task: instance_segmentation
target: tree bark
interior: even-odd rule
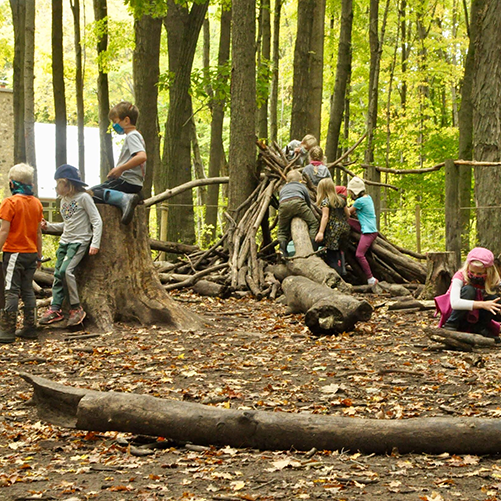
[[[293,87],[290,139],[297,139],[301,140],[306,133],[314,133],[309,128],[309,117],[310,79],[311,59],[310,55],[313,26],[314,13],[316,0],[298,0],[297,31],[294,54],[294,64]]]
[[[106,180],[109,172],[114,166],[111,135],[108,131],[110,122],[108,116],[110,108],[107,69],[100,62],[99,67],[97,87],[98,101],[100,149],[100,176],[102,183]],[[98,56],[107,51],[108,45],[107,0],[93,0],[94,12],[95,21],[103,24],[103,28],[102,35],[97,45],[97,50]]]
[[[425,289],[421,293],[419,297],[421,299],[431,300],[435,297],[446,293],[451,283],[453,276],[458,268],[457,267],[457,260],[455,252],[429,252],[427,255],[427,273],[425,285]]]
[[[111,330],[115,322],[122,321],[139,322],[143,324],[163,323],[172,328],[196,328],[202,326],[202,319],[195,314],[181,308],[168,296],[160,282],[151,257],[146,219],[146,208],[138,206],[133,220],[128,226],[120,225],[120,209],[101,203],[98,207],[104,222],[102,245],[98,254],[94,256],[86,256],[77,269],[77,280],[82,304],[90,321],[105,332]]]
[[[82,55],[81,38],[80,15],[80,0],[71,0],[70,4],[73,15],[74,27],[75,67],[76,65],[75,82],[77,113],[78,156],[78,167],[82,181],[85,181],[85,148],[84,125],[84,96],[83,98],[84,80]]]
[[[209,166],[209,178],[219,177],[221,168],[224,161],[223,128],[225,99],[220,97],[212,99],[212,113]],[[222,6],[220,26],[219,52],[218,55],[218,67],[222,68],[228,64],[230,50],[231,28],[231,10]],[[216,238],[218,221],[219,185],[208,186],[207,195],[206,224],[208,228],[211,242]],[[223,71],[219,78],[223,83],[227,82],[228,77]]]
[[[272,55],[272,72],[270,96],[270,107],[269,112],[270,116],[269,120],[270,124],[270,143],[272,144],[278,142],[278,93],[279,81],[280,41],[280,25],[282,0],[275,0],[273,26]]]
[[[55,115],[56,144],[55,155],[56,167],[66,163],[67,155],[67,147],[66,143],[67,131],[66,127],[67,123],[64,75],[63,42],[63,5],[62,0],[53,0],[52,5],[52,66],[53,88]]]
[[[260,0],[260,14],[259,18],[261,38],[259,59],[259,63],[262,69],[260,77],[263,81],[266,77],[266,84],[270,83],[267,76],[270,65],[271,53],[271,45],[270,4],[270,0]],[[266,85],[266,94],[260,96],[260,103],[257,112],[257,130],[259,139],[268,139],[268,85]]]
[[[256,100],[255,38],[256,40],[255,13],[256,4],[255,0],[234,0],[232,6],[232,16],[233,22],[232,31],[232,58],[230,136],[229,159],[230,178],[228,198],[229,211],[233,212],[249,197],[257,183],[255,134]]]
[[[162,20],[145,14],[134,21],[135,40],[135,46],[133,58],[133,70],[135,102],[140,112],[137,125],[145,141],[147,157],[147,167],[142,192],[146,198],[151,196],[154,172],[160,168],[160,154],[157,100],[158,91],[160,44],[162,25]]]
[[[460,454],[484,455],[501,453],[501,419],[439,417],[384,420],[293,413],[224,409],[189,402],[169,401],[146,395],[111,392],[102,392],[65,386],[40,377],[21,372],[20,377],[33,386],[34,393],[33,397],[40,419],[61,427],[91,431],[119,431],[167,438],[182,443],[190,442],[196,444],[272,450],[347,450],[381,454],[393,452],[396,448],[399,453]]]
[[[305,322],[312,333],[318,335],[350,332],[358,321],[367,321],[371,318],[372,308],[367,301],[359,301],[352,296],[334,291],[327,286],[316,283],[304,277],[289,276],[281,284],[286,297],[287,305],[295,312],[305,313]]]
[[[24,121],[24,130],[26,154],[26,162],[35,169],[35,181],[37,178],[37,169],[35,147],[35,123],[34,100],[34,70],[35,62],[34,58],[35,44],[35,0],[26,0],[25,25],[25,56],[24,61],[25,65],[24,74],[24,97],[25,101],[24,108],[25,112]],[[35,182],[35,194],[37,194],[38,190]]]
[[[25,0],[10,0],[14,31],[14,50],[13,73],[13,101],[14,123],[14,163],[26,162],[26,149],[24,133],[25,109],[25,82],[24,78],[25,64],[25,28],[26,4]]]
[[[330,116],[326,146],[326,155],[328,163],[336,160],[338,156],[338,148],[340,131],[343,118],[344,106],[348,83],[350,78],[352,57],[351,42],[353,15],[353,7],[352,0],[342,0],[341,27],[338,48],[338,56],[334,91],[331,97]]]
[[[169,107],[165,131],[165,137],[162,161],[162,168],[155,176],[155,188],[157,192],[163,191],[170,186],[176,186],[191,181],[191,148],[190,121],[192,114],[192,105],[190,93],[191,71],[198,39],[208,7],[208,1],[201,3],[194,3],[190,9],[172,0],[168,0],[168,6],[167,15],[164,19],[164,24],[167,31],[169,63],[169,71],[173,74],[173,79],[169,87]],[[169,207],[167,222],[167,239],[173,241],[181,241],[192,244],[195,240],[193,202],[190,192],[186,192],[180,196],[177,202],[180,205]]]

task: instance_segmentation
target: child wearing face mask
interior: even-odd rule
[[[436,298],[437,308],[442,314],[440,326],[450,330],[470,332],[490,337],[499,335],[499,324],[493,320],[497,321],[501,320],[501,304],[499,304],[499,297],[495,292],[496,287],[500,284],[500,277],[494,264],[494,255],[489,249],[478,247],[470,251],[464,265],[453,277],[448,293],[450,300],[450,308],[445,308],[439,304],[439,298]]]
[[[116,166],[108,174],[108,180],[101,184],[91,188],[96,203],[105,203],[119,207],[122,212],[121,223],[128,224],[132,221],[135,206],[140,202],[140,192],[142,188],[144,179],[147,159],[144,140],[142,136],[136,129],[136,124],[139,114],[138,108],[130,102],[123,101],[119,103],[110,110],[109,115],[114,130],[117,134],[125,135],[124,143]]]

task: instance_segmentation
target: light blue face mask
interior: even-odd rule
[[[115,131],[116,132],[121,135],[125,134],[125,131],[122,126],[118,123],[113,123],[113,125],[112,126]]]

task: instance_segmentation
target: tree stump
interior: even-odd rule
[[[305,277],[297,276],[290,276],[283,281],[282,287],[286,297],[287,304],[292,311],[305,313],[305,322],[313,334],[333,334],[352,330],[357,321],[366,321],[370,319],[373,310],[371,305],[366,301],[360,301],[349,295],[343,294],[328,287],[314,282]]]
[[[450,285],[453,276],[457,270],[456,259],[456,252],[431,252],[427,254],[427,275],[424,289],[420,295],[419,299],[429,300],[435,297],[446,293]]]
[[[158,323],[163,324],[175,329],[195,329],[204,324],[202,318],[196,314],[187,310],[172,300],[162,286],[151,257],[145,207],[138,206],[132,222],[125,226],[120,223],[120,211],[115,207],[99,203],[98,208],[103,220],[103,232],[100,251],[96,256],[86,256],[76,270],[77,281],[82,305],[87,313],[87,318],[101,330],[110,331],[116,321],[137,322],[147,325]]]

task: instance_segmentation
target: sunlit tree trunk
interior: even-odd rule
[[[230,174],[229,191],[229,210],[234,211],[252,192],[257,181],[256,168],[255,126],[256,106],[256,82],[255,49],[256,28],[255,23],[255,0],[234,0],[232,7],[233,30],[232,35],[232,68],[231,91],[230,138],[229,163]]]
[[[111,135],[108,131],[110,122],[108,116],[110,108],[107,69],[100,63],[99,68],[97,87],[98,101],[100,148],[100,176],[102,181],[106,180],[108,172],[113,168],[114,164]],[[107,50],[108,44],[107,0],[93,0],[95,20],[103,25],[102,35],[98,43],[97,48],[98,56]]]
[[[225,99],[213,99],[211,106],[212,110],[211,133],[209,167],[209,177],[218,177],[225,159],[223,143],[223,129],[224,111]],[[221,13],[218,64],[219,67],[223,67],[228,63],[230,52],[231,24],[231,9],[223,8]],[[211,241],[216,237],[218,221],[219,185],[208,185],[207,198],[206,223],[209,229],[208,235]]]
[[[36,168],[35,137],[34,91],[34,71],[35,23],[35,0],[26,0],[25,35],[25,59],[24,82],[25,113],[24,120],[25,145],[26,149],[26,162],[35,168],[35,179],[37,179]],[[35,191],[37,191],[37,187],[35,182]]]
[[[73,16],[74,28],[75,68],[76,66],[75,81],[77,111],[78,157],[78,166],[82,180],[85,180],[85,153],[84,130],[84,107],[83,88],[84,84],[83,65],[81,39],[80,14],[80,0],[71,0],[70,3]]]
[[[270,96],[269,118],[270,126],[270,142],[278,142],[278,112],[279,64],[280,54],[279,50],[280,34],[280,24],[282,0],[275,0],[273,26],[272,57],[272,72]]]
[[[496,0],[474,0],[474,8],[478,8],[478,15],[471,21],[477,25],[472,31],[479,35],[474,36],[475,50],[475,59],[473,77],[473,158],[478,161],[488,161],[497,162],[501,161],[501,50],[501,10]],[[501,224],[501,212],[498,208],[501,204],[501,191],[499,187],[499,181],[501,177],[501,167],[477,167],[475,169],[475,193],[477,208],[477,224],[479,244],[492,250],[496,256],[501,252],[501,233],[497,230]]]
[[[338,56],[334,91],[331,97],[330,116],[326,146],[326,155],[329,162],[334,161],[338,156],[338,150],[339,138],[343,117],[344,107],[347,85],[350,77],[352,56],[351,45],[351,39],[353,15],[353,9],[352,0],[342,0],[341,22],[341,26],[338,49]]]
[[[260,64],[263,69],[269,68],[271,56],[271,46],[270,5],[270,0],[261,0],[260,5],[260,16],[259,20],[260,24],[261,38]],[[257,129],[259,138],[268,138],[268,96],[267,94],[261,102],[258,111],[258,125]]]

